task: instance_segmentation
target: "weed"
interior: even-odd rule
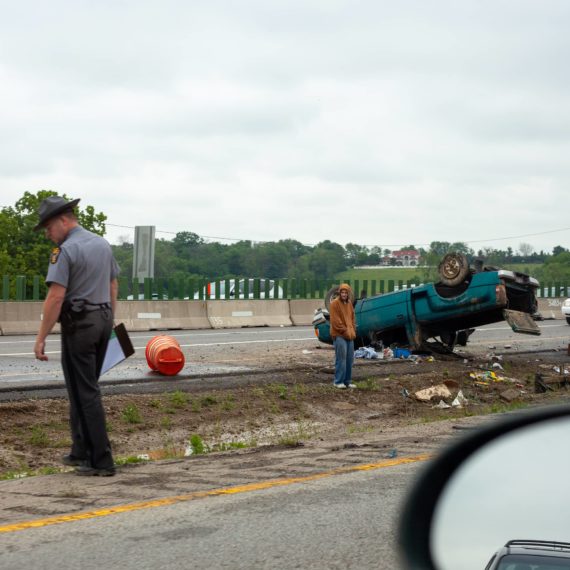
[[[122,414],[122,418],[126,423],[137,424],[142,423],[142,418],[139,409],[133,404],[129,404],[123,409]]]
[[[201,405],[205,407],[212,406],[219,402],[217,400],[214,396],[207,395],[203,397],[202,397],[200,401]]]
[[[116,458],[115,459],[115,464],[118,465],[125,465],[138,464],[143,463],[148,461],[149,460],[138,456],[126,456],[128,457]]]
[[[57,467],[51,466],[47,466],[39,469],[35,472],[35,474],[40,475],[49,475],[59,473],[61,472],[61,469]]]
[[[277,444],[290,447],[295,447],[301,445],[303,441],[309,439],[315,435],[313,430],[308,429],[306,425],[299,423],[296,428],[284,433],[278,437]]]
[[[252,391],[252,396],[256,397],[257,398],[262,398],[266,395],[265,394],[262,388],[254,388]]]
[[[363,390],[374,391],[379,390],[379,386],[377,380],[369,377],[362,381],[355,382],[355,383],[358,388],[359,389]]]
[[[151,408],[160,409],[164,406],[163,405],[161,401],[157,399],[154,399],[149,402],[149,405]]]
[[[272,384],[267,387],[270,393],[277,395],[278,398],[283,399],[287,399],[288,397],[288,387],[284,384]]]
[[[200,411],[202,407],[201,402],[197,399],[195,400],[193,400],[191,406],[191,410],[194,412],[198,412]]]
[[[234,396],[231,394],[226,397],[221,406],[223,411],[229,411],[235,408],[235,400]]]
[[[161,418],[160,423],[161,427],[165,429],[170,429],[172,426],[172,419],[167,416],[165,416]]]
[[[47,434],[42,426],[33,426],[31,429],[31,434],[29,438],[29,443],[34,446],[39,447],[48,447],[50,444],[50,440]]]
[[[308,391],[308,389],[306,385],[302,383],[295,383],[293,387],[293,391],[295,395],[301,396],[305,395]]]
[[[219,443],[212,446],[211,451],[227,451],[237,449],[241,449],[245,448],[250,447],[246,442],[237,442]]]
[[[351,424],[347,426],[347,434],[352,435],[350,434],[366,433],[371,432],[375,429],[371,426]]]
[[[206,453],[206,448],[204,442],[200,436],[195,434],[190,437],[189,443],[192,450],[192,453],[197,455]]]
[[[189,397],[187,393],[182,391],[178,390],[173,392],[169,395],[169,400],[172,405],[176,408],[185,408],[189,401]]]

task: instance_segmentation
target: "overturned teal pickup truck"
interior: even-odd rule
[[[451,351],[456,344],[465,345],[475,327],[506,320],[515,332],[538,335],[540,331],[532,317],[537,311],[536,291],[540,285],[537,280],[523,273],[481,266],[471,269],[464,255],[452,253],[444,257],[438,268],[440,281],[376,296],[360,299],[355,302],[355,310],[357,337],[355,341],[355,347],[381,344],[388,346],[395,344],[417,350],[440,348]],[[338,293],[338,287],[330,289],[325,298],[325,308],[316,311],[313,321],[316,336],[324,343],[331,344],[328,309],[330,302]]]

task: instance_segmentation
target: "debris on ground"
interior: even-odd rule
[[[463,394],[464,393],[460,390],[455,398],[450,406],[460,408],[468,404],[468,401]]]
[[[504,391],[500,393],[500,398],[504,400],[509,403],[517,399],[521,396],[521,391],[513,388]]]
[[[369,347],[362,347],[358,349],[354,352],[354,358],[375,359],[384,358],[384,353],[378,353],[373,347],[367,346]]]
[[[445,384],[440,384],[435,386],[434,386],[415,392],[415,398],[420,401],[429,402],[433,397],[450,398],[452,394],[449,389]]]

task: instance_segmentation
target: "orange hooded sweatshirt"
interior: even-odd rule
[[[351,299],[352,294],[352,290],[348,284],[342,283],[339,288],[339,292],[345,288],[349,294],[347,302],[343,302],[339,296],[331,302],[329,311],[330,315],[330,332],[333,339],[339,335],[347,340],[354,340],[356,337],[356,329],[354,309]]]

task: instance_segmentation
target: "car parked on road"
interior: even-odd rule
[[[561,568],[570,568],[570,543],[542,540],[510,540],[497,552],[492,557],[485,568],[485,570],[523,570],[532,569],[557,570]]]
[[[260,278],[256,279],[250,278],[247,283],[248,287],[248,291],[247,298],[245,293],[246,283],[246,279],[228,279],[229,290],[226,293],[226,280],[219,280],[220,299],[252,299],[256,298],[263,299],[282,299],[284,295],[283,289],[275,283],[273,279]],[[203,299],[216,299],[216,282],[209,282],[203,289],[202,294]],[[256,297],[255,293],[256,281],[259,281],[259,297]],[[194,295],[194,299],[199,299],[200,295],[197,291]],[[268,294],[266,297],[266,287],[268,287]]]
[[[564,301],[562,305],[561,310],[563,316],[566,320],[569,325],[570,325],[570,298]]]
[[[373,345],[380,342],[387,346],[393,344],[406,345],[414,349],[438,348],[453,349],[456,343],[465,345],[475,327],[506,320],[516,332],[539,335],[541,331],[531,316],[537,311],[536,291],[540,285],[537,280],[523,273],[481,266],[476,269],[470,268],[465,255],[452,253],[446,255],[439,266],[440,281],[362,299],[355,301],[356,333],[355,347]],[[338,287],[330,289],[325,298],[325,308],[317,311],[313,320],[314,331],[321,342],[331,344],[328,308],[331,299],[338,295]]]

